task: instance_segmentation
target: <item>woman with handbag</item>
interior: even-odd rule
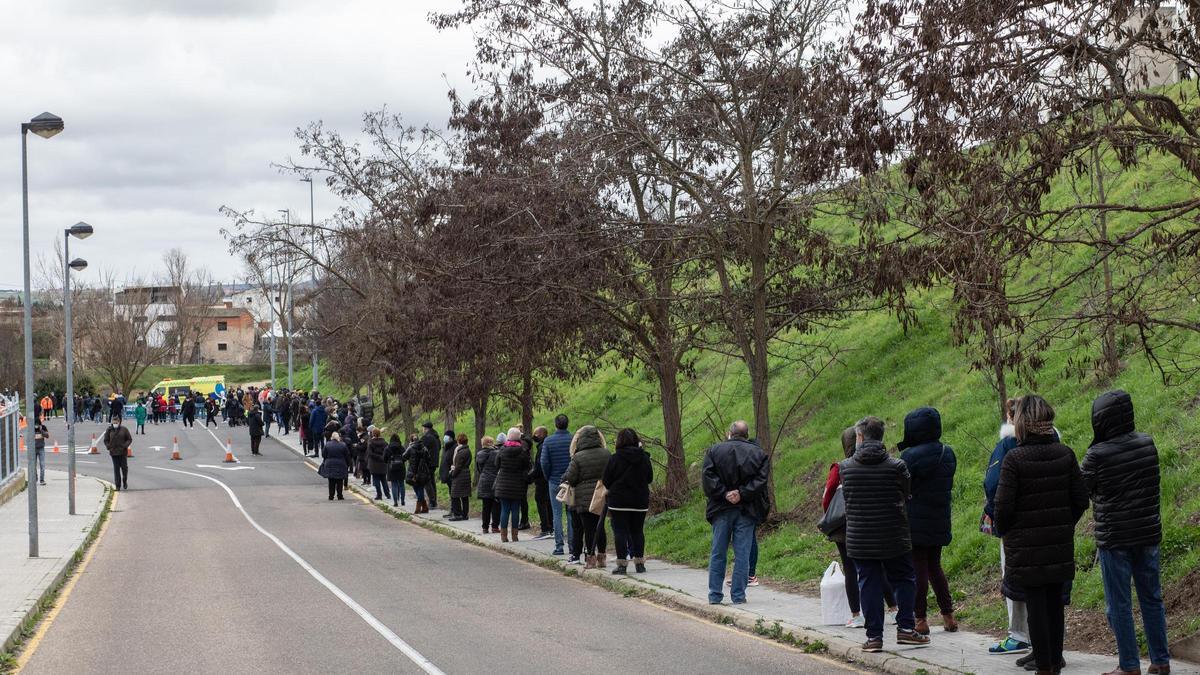
[[[645,547],[644,526],[646,515],[649,509],[650,485],[653,479],[653,470],[649,454],[643,449],[638,434],[633,429],[627,428],[618,432],[615,453],[607,461],[601,484],[607,488],[607,507],[611,518],[617,558],[612,575],[626,574],[631,557],[638,573],[645,573]]]
[[[852,558],[848,556],[845,541],[845,528],[844,502],[841,493],[841,485],[839,462],[834,462],[830,468],[822,500],[823,511],[829,516],[834,515],[831,511],[831,505],[834,511],[840,510],[841,527],[827,532],[826,536],[836,544],[842,565],[848,602],[852,616],[845,626],[852,628],[865,628],[865,620],[861,613],[857,568]],[[896,603],[893,590],[885,577],[883,581],[884,600],[887,606],[888,623],[895,623]],[[842,432],[841,441],[845,458],[852,457],[856,448],[856,435],[853,425]]]
[[[593,496],[610,458],[603,434],[594,426],[588,425],[579,429],[572,440],[573,454],[562,481],[574,489],[574,501],[571,507],[575,538],[582,538],[582,546],[585,558],[585,569],[606,568],[605,554],[607,546],[607,539],[601,516],[590,510]]]
[[[497,456],[497,464],[498,468],[494,486],[494,496],[500,503],[500,533],[502,542],[508,542],[510,533],[512,542],[519,541],[518,535],[521,503],[527,498],[527,475],[532,461],[520,439],[520,430],[514,427],[505,435],[506,439]]]
[[[323,460],[318,473],[327,479],[329,494],[328,499],[333,501],[335,494],[338,500],[343,500],[343,486],[348,475],[348,448],[341,440],[339,434],[335,433],[325,445],[322,454]]]

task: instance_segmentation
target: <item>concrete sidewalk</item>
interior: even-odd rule
[[[28,558],[28,505],[26,493],[22,493],[0,506],[0,642],[0,652],[8,652],[19,636],[22,624],[35,613],[43,597],[62,580],[73,557],[83,545],[99,518],[107,499],[106,487],[101,481],[81,474],[77,475],[76,516],[68,515],[68,473],[60,471],[46,470],[47,485],[38,488],[39,534],[39,558]]]
[[[534,530],[522,532],[520,543],[501,543],[499,534],[482,534],[479,518],[453,523],[441,517],[447,512],[439,509],[421,517],[412,514],[415,503],[411,487],[407,486],[408,505],[398,509],[421,523],[461,538],[551,567],[576,573],[598,583],[619,585],[652,599],[717,621],[775,637],[791,635],[798,641],[810,644],[820,642],[828,648],[828,653],[882,671],[904,675],[937,674],[1011,675],[1022,671],[1013,664],[1018,656],[992,656],[987,650],[997,637],[972,632],[944,633],[939,626],[932,626],[930,647],[900,647],[895,644],[893,630],[885,630],[885,653],[872,654],[861,652],[864,630],[821,625],[820,598],[759,587],[748,589],[748,604],[736,608],[728,604],[713,607],[707,603],[707,571],[651,559],[647,561],[647,573],[615,576],[609,570],[585,570],[580,566],[566,566],[564,556],[553,556],[554,539],[533,540]],[[1116,656],[1066,652],[1067,673],[1103,673],[1117,667]],[[1173,660],[1172,673],[1200,674],[1200,665]],[[300,455],[298,435],[273,437]],[[349,484],[369,499],[374,496],[373,488],[364,488],[352,476]]]

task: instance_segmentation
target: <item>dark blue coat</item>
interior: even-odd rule
[[[557,430],[546,438],[541,447],[540,459],[542,472],[549,484],[552,491],[556,491],[563,475],[566,471],[571,461],[570,448],[573,435],[567,430]]]
[[[994,501],[997,488],[999,484],[1001,466],[1007,453],[1018,445],[1012,426],[1005,424],[1001,430],[1001,437],[990,456],[985,473],[983,485],[985,493],[985,500],[984,513],[990,518],[994,520]],[[995,536],[1000,536],[992,530]]]
[[[911,478],[911,497],[908,503],[908,517],[913,547],[943,547],[949,545],[952,539],[951,524],[951,510],[953,481],[956,468],[956,457],[951,447],[940,443],[941,431],[940,415],[935,408],[919,408],[908,414],[904,422],[904,439],[900,446],[903,451],[901,457],[907,465]]]
[[[325,443],[322,453],[324,470],[324,476],[329,479],[342,480],[348,478],[348,447],[340,441],[330,441]]]
[[[309,421],[309,429],[313,439],[322,435],[328,418],[327,413],[323,406],[319,405],[310,410]]]

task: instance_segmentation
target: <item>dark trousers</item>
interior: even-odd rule
[[[583,540],[577,545],[574,540],[572,544],[573,554],[577,555],[574,551],[582,549],[585,555],[593,555],[606,552],[607,546],[607,537],[602,518],[588,511],[583,512],[571,511],[574,525],[574,538]]]
[[[894,590],[898,606],[897,623],[900,630],[912,631],[915,627],[914,605],[915,599],[915,573],[909,553],[883,560],[854,559],[859,577],[860,598],[865,622],[867,639],[880,641],[883,637],[884,617],[883,584],[885,579],[889,582]]]
[[[258,436],[250,435],[251,446],[251,450],[253,455],[258,455],[262,437]]]
[[[1065,628],[1063,594],[1063,583],[1042,586],[1024,587],[1028,614],[1029,634],[1036,664],[1039,670],[1051,671],[1056,669],[1062,660]]]
[[[520,522],[519,529],[530,529],[528,495],[520,501]]]
[[[451,497],[451,512],[454,517],[462,518],[466,519],[469,515],[469,498],[464,497],[458,498]]]
[[[499,527],[500,513],[500,508],[499,501],[493,498],[482,498],[482,516],[481,521],[483,530],[488,532],[489,528],[495,529]]]
[[[127,455],[110,455],[113,464],[114,472],[114,484],[118,490],[127,487],[128,467]]]
[[[917,619],[925,619],[927,615],[927,598],[930,585],[932,586],[941,615],[949,615],[953,613],[953,603],[947,579],[941,565],[942,547],[922,547],[914,546],[912,553],[913,562],[916,573],[916,588],[915,615]]]
[[[210,424],[213,426],[217,426],[217,418],[216,414],[206,415],[205,426],[206,429]]]
[[[375,499],[379,500],[384,498],[391,499],[391,494],[385,473],[372,473],[371,476],[376,493]]]
[[[534,482],[535,490],[534,495],[539,517],[541,532],[548,533],[553,531],[553,520],[552,522],[553,509],[550,498],[548,484],[545,480],[538,480]]]
[[[854,560],[848,556],[844,542],[836,542],[842,564],[846,590],[850,609],[855,615],[861,612],[859,584],[859,579],[856,565]],[[888,608],[894,609],[896,605],[895,594],[885,575],[882,581],[884,600]]]
[[[433,481],[425,486],[425,495],[429,508],[437,508],[437,482]]]
[[[390,480],[391,495],[394,505],[405,505],[405,491],[404,482],[401,480]]]
[[[329,478],[328,483],[329,499],[333,500],[336,494],[337,499],[343,499],[343,490],[344,480],[339,478]]]
[[[611,521],[615,543],[616,555],[618,559],[627,561],[631,558],[645,558],[644,548],[645,544],[644,527],[646,512],[642,511],[627,511],[609,510],[609,517]]]

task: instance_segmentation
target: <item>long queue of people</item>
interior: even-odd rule
[[[1118,651],[1118,667],[1107,675],[1140,675],[1142,671],[1132,608],[1131,585],[1136,588],[1150,661],[1149,674],[1170,673],[1165,611],[1160,584],[1160,468],[1153,438],[1135,430],[1133,399],[1124,391],[1110,391],[1094,400],[1091,417],[1094,436],[1081,464],[1054,424],[1055,412],[1044,398],[1032,394],[1007,402],[1007,416],[985,470],[980,531],[1000,539],[999,564],[1008,613],[1007,637],[989,648],[989,655],[1027,654],[1015,662],[1019,668],[1049,675],[1064,669],[1065,605],[1069,605],[1076,569],[1075,526],[1090,506],[1094,509],[1095,536],[1106,603],[1106,614]],[[885,617],[897,625],[898,645],[929,645],[928,592],[932,588],[945,632],[958,630],[951,591],[941,564],[942,550],[951,543],[951,505],[957,460],[953,448],[941,442],[941,419],[937,409],[925,407],[907,414],[896,456],[884,445],[885,423],[877,417],[865,417],[842,433],[843,459],[831,465],[824,492],[821,528],[837,545],[845,575],[845,589],[852,616],[847,626],[866,628],[865,651],[882,651]],[[725,554],[730,539],[735,551],[733,602],[745,602],[746,567],[753,530],[765,515],[766,457],[746,437],[744,425],[731,429],[729,442],[710,450],[705,462],[704,483],[714,535],[713,560],[710,570],[710,600],[719,602]]]

